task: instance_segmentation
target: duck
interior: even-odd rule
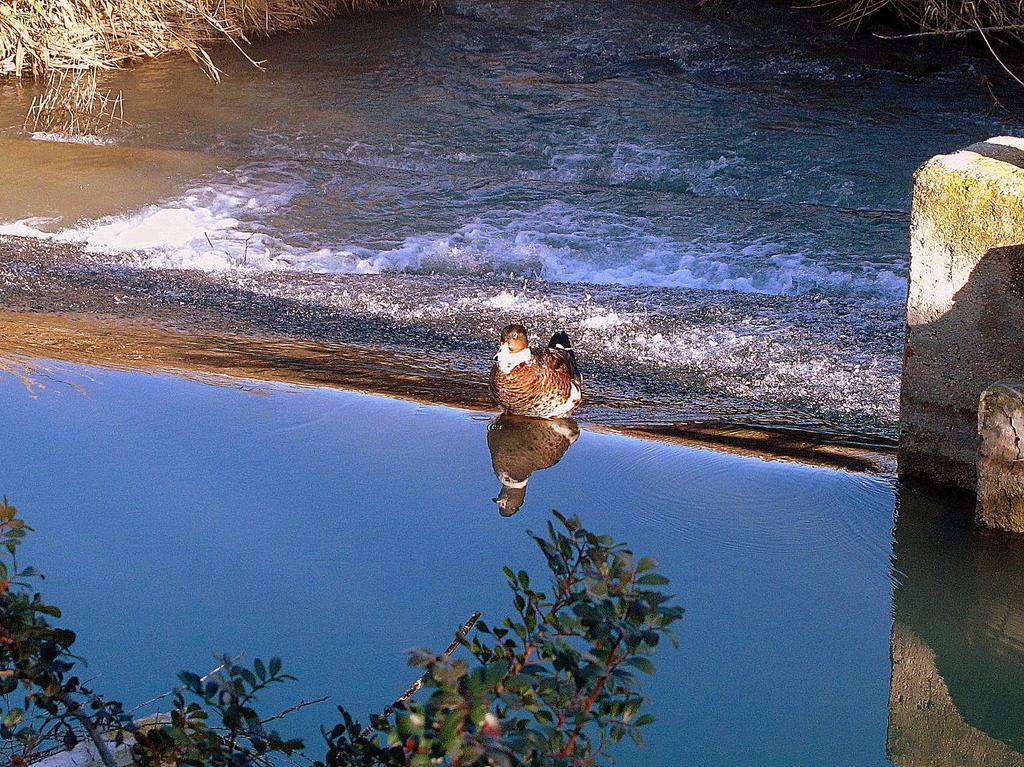
[[[524,503],[529,480],[534,472],[552,467],[559,462],[572,444],[578,439],[580,432],[578,424],[572,419],[542,419],[503,414],[495,418],[488,427],[487,438],[494,474],[501,484],[498,496],[492,499],[503,517],[511,516],[518,512]]]
[[[563,331],[555,332],[546,348],[530,347],[528,331],[522,324],[509,324],[500,333],[498,350],[489,377],[490,392],[495,403],[507,414],[549,419],[565,418],[578,408],[582,400],[583,380],[569,336]]]

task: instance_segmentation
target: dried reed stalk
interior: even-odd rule
[[[841,25],[856,27],[883,13],[917,37],[929,37],[956,36],[977,33],[979,29],[991,33],[997,32],[1004,37],[1019,42],[1024,42],[1024,0],[819,0],[811,5],[831,9],[835,14],[834,19]]]
[[[98,90],[96,69],[80,70],[57,70],[48,72],[45,76],[44,86],[32,102],[26,118],[26,126],[31,125],[33,131],[62,132],[73,134],[96,134],[116,122],[123,123],[123,99],[120,93]]]
[[[441,0],[7,0],[0,3],[0,75],[31,76],[45,85],[34,102],[29,118],[36,126],[73,133],[94,131],[122,110],[121,100],[96,88],[96,72],[118,68],[135,61],[172,52],[185,52],[216,81],[221,75],[207,47],[227,39],[244,53],[243,46],[253,38],[297,30],[333,16],[364,11],[413,8],[437,11]]]

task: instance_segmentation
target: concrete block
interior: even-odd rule
[[[1024,175],[1024,138],[997,137],[957,152],[932,158],[915,173],[911,218],[911,256],[907,319],[907,340],[901,394],[900,474],[973,491],[976,487],[977,409],[980,393],[995,380],[1024,377]]]
[[[978,426],[979,436],[977,502],[975,520],[982,526],[1014,532],[1024,532],[1024,426],[1024,382],[1007,380],[993,385],[982,394],[979,405]]]

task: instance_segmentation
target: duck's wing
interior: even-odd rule
[[[492,400],[496,404],[500,404],[498,383],[498,379],[500,372],[496,356],[491,367],[488,379],[488,386]]]
[[[533,350],[535,361],[548,373],[558,378],[563,378],[571,384],[575,384],[578,388],[582,386],[582,375],[576,361],[575,353],[571,349],[547,348]]]

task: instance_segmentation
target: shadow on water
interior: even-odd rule
[[[929,491],[911,483],[900,490],[894,549],[895,590],[893,631],[891,644],[892,666],[887,747],[889,759],[904,767],[935,765],[951,767],[982,765],[1024,765],[1024,577],[1024,539],[972,527],[973,498]]]
[[[501,484],[500,492],[494,500],[501,516],[511,516],[518,512],[524,503],[529,479],[534,472],[552,467],[559,462],[569,448],[579,438],[580,428],[573,419],[548,420],[508,415],[500,415],[490,423],[487,432],[487,440],[494,472]]]

